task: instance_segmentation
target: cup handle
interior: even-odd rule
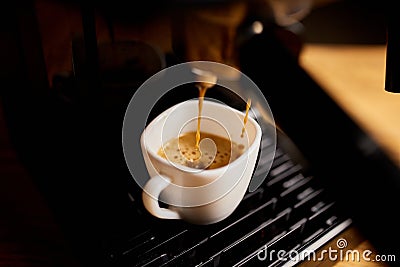
[[[182,219],[178,212],[170,209],[160,207],[158,201],[159,196],[164,189],[171,183],[171,179],[167,177],[159,175],[155,175],[149,179],[149,180],[145,185],[143,189],[142,196],[143,203],[145,207],[153,216],[164,219]]]

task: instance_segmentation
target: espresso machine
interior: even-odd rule
[[[347,216],[351,216],[360,228],[381,252],[392,253],[397,244],[399,222],[388,203],[399,203],[400,179],[399,170],[381,149],[354,123],[298,64],[298,58],[302,48],[302,20],[312,9],[312,1],[213,1],[154,1],[126,4],[124,0],[101,3],[94,1],[25,1],[6,2],[8,13],[1,17],[2,37],[1,48],[3,81],[7,84],[2,90],[3,107],[12,140],[20,158],[54,214],[78,259],[86,266],[115,266],[114,256],[121,236],[125,236],[126,229],[147,224],[147,215],[138,199],[141,193],[126,167],[121,145],[121,126],[126,108],[137,88],[153,75],[170,66],[192,61],[213,61],[225,64],[244,73],[258,85],[270,105],[275,121],[283,132],[281,138],[288,138],[292,150],[299,150],[317,176],[325,177],[321,180],[331,193],[343,196],[338,202],[339,209]],[[65,50],[67,70],[57,68],[57,62],[50,62],[51,54],[46,54],[45,29],[39,16],[56,9],[50,9],[40,14],[38,7],[47,2],[78,11],[77,31],[68,35],[69,50]],[[385,89],[392,92],[399,92],[399,44],[397,18],[392,13],[395,8],[388,8],[386,84]],[[199,96],[194,84],[186,84],[162,96],[149,114],[149,121],[162,111],[176,103]],[[210,96],[243,110],[247,102],[231,92],[217,86],[207,92]],[[236,80],[235,75],[217,69],[211,72],[217,79]],[[357,202],[358,190],[363,194],[373,195],[366,204]],[[357,144],[361,141],[374,149],[369,154]],[[323,122],[317,118],[316,110],[323,110],[326,118]],[[381,210],[380,217],[371,216],[370,209]],[[379,183],[372,182],[378,177],[386,177]],[[219,259],[207,266],[218,266]],[[338,157],[344,164],[337,166]],[[66,23],[60,19],[57,26]]]

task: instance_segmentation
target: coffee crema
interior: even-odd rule
[[[227,165],[243,154],[245,148],[243,144],[238,144],[224,137],[204,132],[201,133],[201,140],[208,139],[212,140],[214,144],[213,146],[208,145],[202,146],[200,141],[200,148],[196,148],[196,141],[197,131],[191,131],[183,134],[176,138],[167,141],[158,151],[158,155],[174,163],[180,164],[184,166],[200,169],[216,169]]]
[[[195,85],[199,91],[199,95],[197,125],[197,130],[194,132],[185,133],[177,138],[174,138],[165,143],[158,151],[158,155],[171,161],[185,166],[201,169],[215,169],[226,165],[237,158],[243,153],[244,147],[242,144],[237,144],[223,137],[208,133],[201,133],[201,118],[203,103],[206,92],[209,88],[213,87],[214,83],[198,82]],[[251,104],[251,99],[248,99],[246,106],[246,110],[241,133],[241,137],[243,138]],[[210,141],[200,149],[200,141],[204,139],[211,139],[215,146],[210,146]]]

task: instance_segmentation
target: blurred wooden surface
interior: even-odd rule
[[[387,152],[394,161],[400,166],[400,94],[391,93],[384,90],[385,74],[385,65],[386,49],[384,45],[330,45],[306,44],[300,58],[300,63],[310,74],[327,92],[348,114],[376,139],[376,140]]]
[[[385,62],[386,50],[384,45],[339,45],[317,44],[305,44],[299,61],[302,66],[351,117],[379,143],[400,168],[400,94],[389,93],[384,90],[385,72]],[[374,251],[373,246],[356,229],[352,228],[339,235],[335,240],[325,246],[337,249],[336,242],[338,238],[346,237],[349,242],[348,248],[362,252],[368,250]],[[338,267],[351,266],[384,267],[388,263],[373,261],[367,261],[361,260],[350,260],[315,262],[304,263],[301,267],[316,266],[333,266]],[[376,254],[372,254],[370,259],[375,259]]]

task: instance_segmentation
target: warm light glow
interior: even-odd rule
[[[262,33],[263,29],[263,25],[260,21],[257,21],[253,22],[252,26],[252,30],[255,34],[259,34]]]

